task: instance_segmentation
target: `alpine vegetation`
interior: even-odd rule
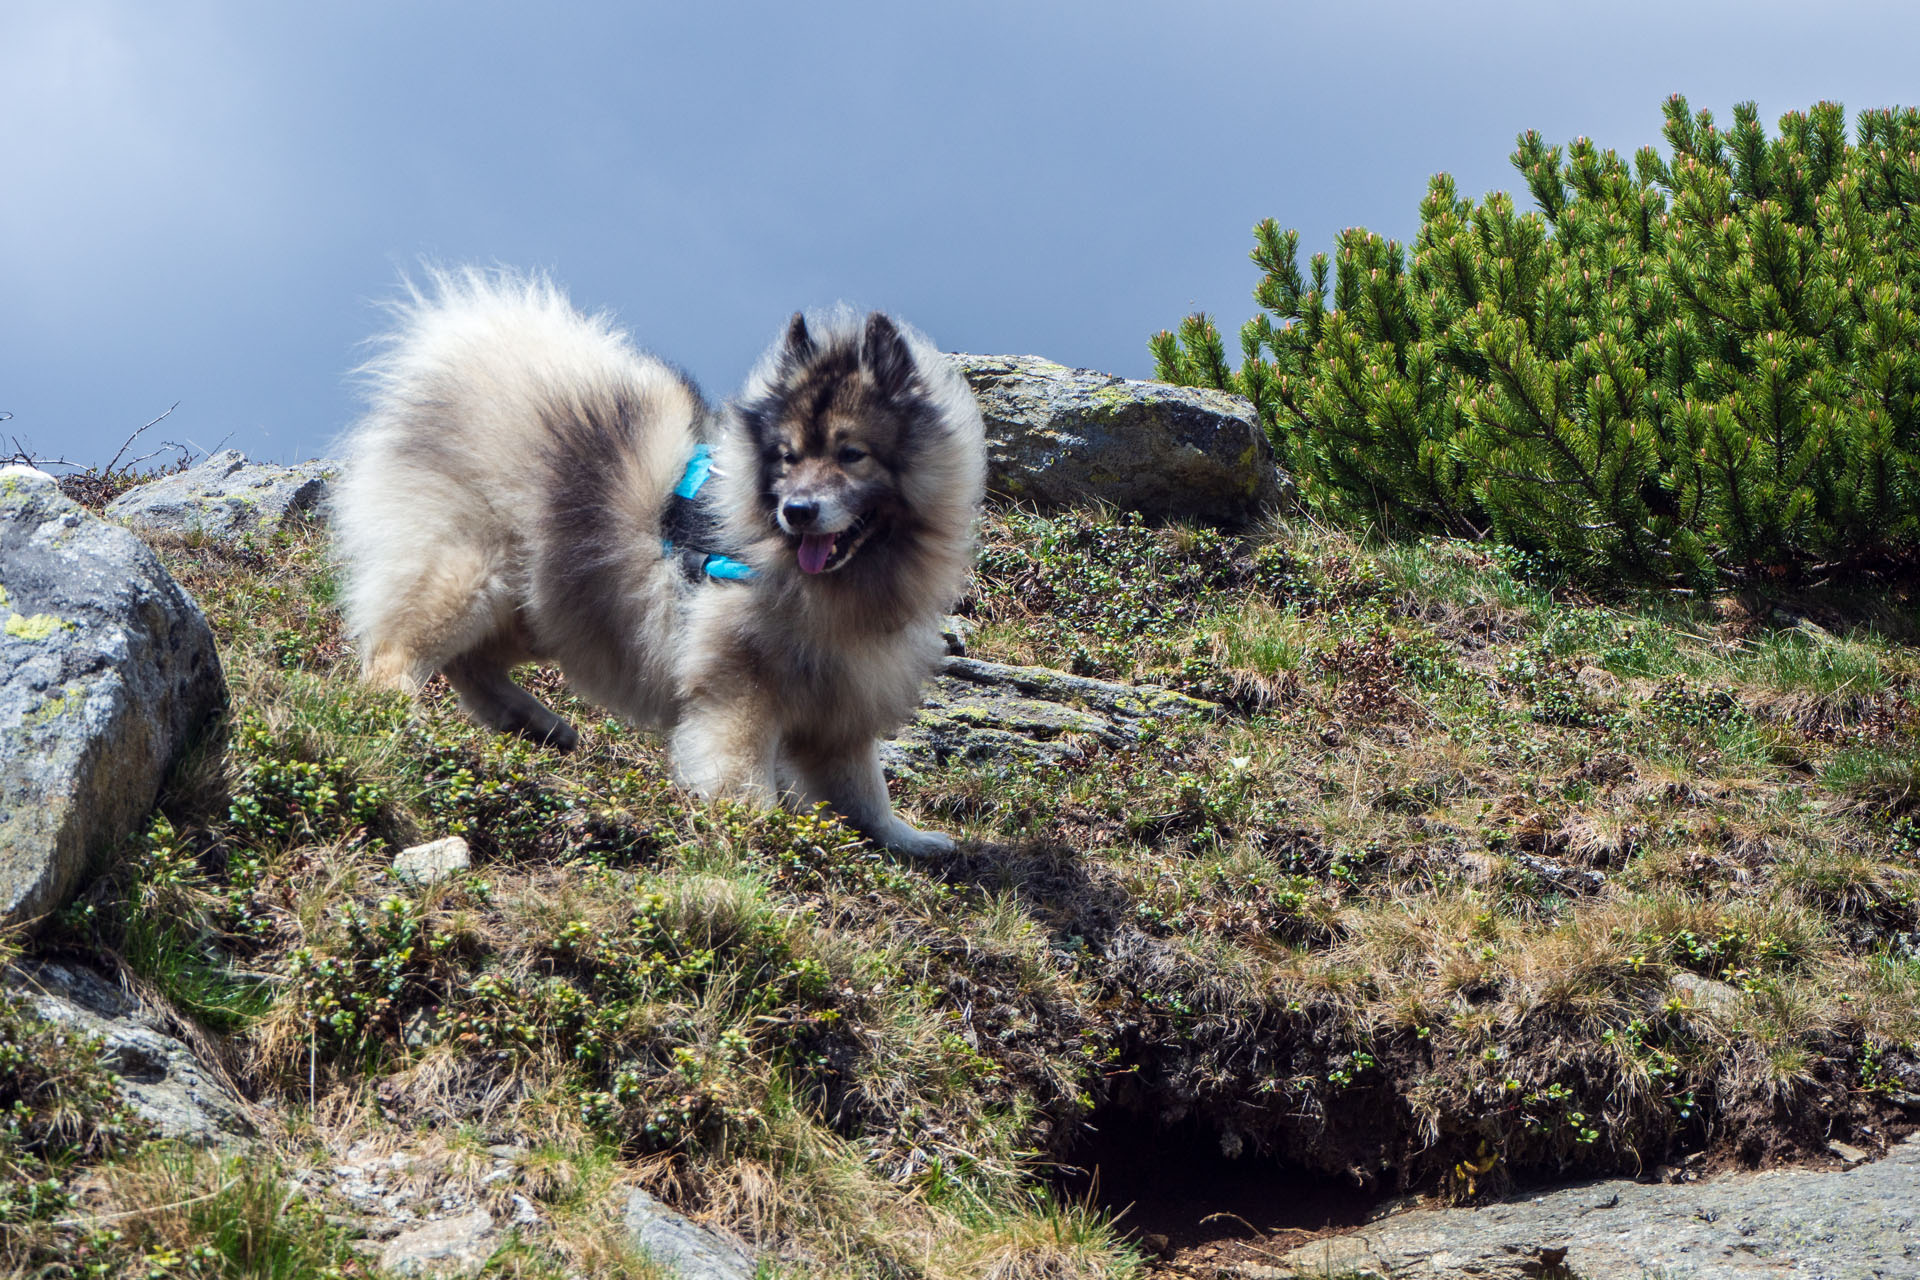
[[[1815,581],[1839,571],[1911,571],[1920,555],[1920,234],[1911,212],[1920,193],[1920,112],[1903,107],[1861,112],[1850,139],[1840,104],[1785,114],[1770,138],[1753,103],[1738,104],[1730,129],[1676,95],[1665,104],[1667,155],[1645,146],[1629,162],[1581,137],[1563,150],[1526,131],[1512,157],[1537,207],[1522,213],[1507,193],[1463,200],[1446,173],[1432,178],[1411,248],[1356,226],[1300,271],[1297,233],[1262,221],[1251,257],[1265,273],[1254,295],[1265,311],[1241,328],[1242,367],[1230,371],[1217,330],[1204,314],[1152,339],[1161,378],[1240,391],[1252,399],[1280,451],[1318,505],[1401,531],[1496,537],[1587,577]]]

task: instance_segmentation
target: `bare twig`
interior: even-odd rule
[[[18,463],[36,467],[51,466],[60,466],[77,468],[81,465],[65,459],[46,459],[37,457],[29,445],[17,436],[10,436],[7,442],[13,450],[3,461],[4,465]],[[0,420],[4,420],[12,415],[0,414]]]
[[[233,1188],[240,1181],[235,1177],[212,1191],[185,1199],[158,1206],[147,1206],[111,1213],[56,1220],[51,1225],[57,1228],[92,1227],[108,1222],[122,1220],[132,1217],[167,1213],[215,1198]]]
[[[118,468],[122,457],[140,435],[169,416],[180,402],[176,401],[165,411],[132,433],[123,443],[112,459],[102,471],[106,474],[111,474]],[[136,459],[134,463],[128,463],[129,467],[146,459]],[[155,456],[150,453],[147,457]]]
[[[192,449],[172,442],[164,442],[160,448],[130,460],[125,465],[123,470],[129,472],[141,464],[150,460],[169,450],[176,451],[185,457],[191,457]]]
[[[1241,1216],[1228,1211],[1219,1211],[1202,1218],[1201,1225],[1205,1225],[1218,1220],[1225,1220],[1229,1219],[1238,1222],[1261,1239],[1265,1239],[1267,1233],[1263,1231]]]

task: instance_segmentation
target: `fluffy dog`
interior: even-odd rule
[[[703,795],[827,804],[865,835],[911,855],[950,850],[949,837],[916,829],[893,814],[875,747],[917,708],[921,686],[942,654],[941,619],[964,588],[986,468],[980,413],[964,380],[925,339],[881,313],[796,316],[733,402],[716,412],[683,374],[637,349],[603,317],[583,316],[544,278],[472,270],[436,273],[395,307],[397,322],[368,366],[371,410],[351,432],[333,503],[346,620],[369,682],[411,692],[438,670],[478,721],[568,750],[575,730],[510,678],[516,663],[551,660],[581,695],[642,726],[666,732],[678,780]]]

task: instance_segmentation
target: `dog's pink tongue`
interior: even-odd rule
[[[837,534],[807,534],[802,536],[798,550],[798,563],[802,570],[809,574],[818,574],[824,569],[833,552]]]

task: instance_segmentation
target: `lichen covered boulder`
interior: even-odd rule
[[[652,1261],[672,1269],[672,1273],[684,1280],[750,1280],[760,1273],[750,1250],[740,1240],[697,1223],[671,1210],[645,1191],[637,1188],[630,1190],[623,1218],[629,1240]]]
[[[989,450],[989,490],[999,498],[1045,508],[1097,502],[1159,518],[1176,517],[1230,525],[1241,525],[1279,504],[1290,487],[1278,469],[1251,402],[1226,392],[1125,379],[1089,370],[1073,369],[1033,356],[960,354],[952,357],[974,391],[985,421]]]
[[[222,450],[188,470],[128,489],[107,506],[107,514],[143,532],[230,540],[251,533],[268,533],[285,521],[307,518],[319,514],[335,464],[317,460],[286,467],[252,462],[236,450]]]
[[[999,760],[1009,763],[1057,763],[1087,746],[1119,749],[1139,739],[1146,724],[1194,714],[1218,714],[1218,705],[1154,686],[1121,684],[1071,675],[1046,668],[1009,665],[956,656],[947,658],[925,691],[920,712],[894,739],[881,745],[881,760],[890,770],[922,769],[955,761]]]
[[[1910,1136],[1879,1161],[1849,1170],[1788,1169],[1731,1175],[1701,1184],[1671,1185],[1621,1179],[1598,1181],[1473,1207],[1417,1209],[1376,1219],[1360,1232],[1318,1240],[1278,1257],[1259,1273],[1276,1276],[1421,1276],[1441,1280],[1525,1280],[1530,1277],[1691,1277],[1700,1280],[1813,1280],[1817,1277],[1915,1275],[1913,1224],[1920,1215],[1920,1140]]]
[[[226,695],[210,627],[199,609],[133,533],[89,513],[62,495],[53,479],[21,467],[0,475],[0,924],[31,920],[61,904],[94,859],[127,836],[152,806],[170,763]]]

